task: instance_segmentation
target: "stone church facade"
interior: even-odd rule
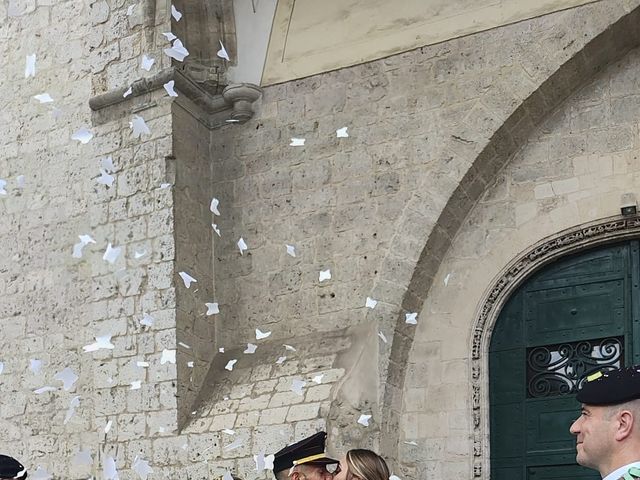
[[[177,22],[167,1],[56,1],[10,0],[0,6],[1,67],[0,132],[0,234],[1,450],[60,479],[105,478],[104,466],[114,460],[120,478],[139,478],[133,466],[142,458],[154,469],[148,478],[221,478],[227,470],[242,479],[269,478],[269,472],[256,470],[254,455],[269,454],[320,429],[327,429],[332,452],[359,446],[381,451],[399,478],[490,478],[492,452],[489,359],[491,333],[508,298],[535,272],[565,256],[640,237],[640,218],[620,211],[639,195],[640,1],[604,0],[524,20],[360,64],[268,86],[226,81],[227,63],[215,54],[220,39],[233,57],[236,42],[232,2],[174,2],[183,17]],[[173,32],[190,52],[185,62],[172,61],[162,50],[172,47],[163,33]],[[25,56],[36,53],[35,76],[24,77]],[[71,386],[59,381],[66,367],[79,377]],[[80,235],[89,235],[80,255],[71,255]],[[156,60],[150,72],[140,68],[143,55]],[[135,135],[132,126],[142,118],[149,130]],[[106,336],[111,347],[84,350]],[[93,135],[87,142],[75,139],[84,128]],[[169,96],[163,85],[173,81],[177,97]],[[80,451],[91,451],[91,462],[77,460]],[[42,103],[33,97],[45,93],[54,101]],[[368,427],[357,422],[361,415],[371,415]],[[181,272],[197,280],[187,288]],[[293,138],[304,138],[304,146],[290,146]],[[108,243],[120,253],[106,256]],[[220,313],[206,314],[215,301]],[[335,135],[347,126],[348,138]],[[271,335],[256,339],[256,329]],[[220,215],[211,212],[215,197]]]

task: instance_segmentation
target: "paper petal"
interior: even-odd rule
[[[227,470],[224,474],[222,478],[222,480],[234,480],[234,479],[231,473]]]
[[[248,247],[243,238],[241,237],[237,243],[237,245],[240,251],[241,255],[243,255],[244,251],[245,251],[249,248]]]
[[[113,248],[111,243],[108,243],[107,248],[103,256],[103,260],[104,260],[111,264],[114,264],[119,256],[122,250],[122,247],[117,247]]]
[[[303,388],[305,387],[306,383],[305,381],[298,379],[293,379],[292,382],[291,387],[291,391],[299,395],[303,395]]]
[[[328,270],[321,270],[319,273],[319,282],[323,282],[324,281],[329,280],[332,278],[330,269],[326,269]]]
[[[19,189],[23,189],[25,186],[25,175],[18,175],[16,178],[16,182],[17,186]]]
[[[175,84],[175,80],[171,80],[163,85],[165,90],[168,94],[168,95],[172,97],[176,97],[179,95],[175,92],[174,88]]]
[[[375,300],[369,297],[366,298],[366,302],[365,304],[366,308],[374,309],[378,303],[377,300]]]
[[[132,134],[134,138],[141,138],[142,135],[150,135],[151,133],[145,121],[142,117],[134,114],[130,123],[130,127],[133,132]]]
[[[219,207],[219,201],[216,197],[212,198],[210,205],[210,211],[215,215],[219,216],[220,214],[218,207]]]
[[[405,314],[405,323],[415,325],[417,324],[417,313],[415,312],[413,313],[409,313]]]
[[[76,396],[71,399],[69,408],[67,410],[63,424],[67,424],[73,416],[75,413],[76,408],[79,407],[80,403],[80,396]]]
[[[256,339],[259,340],[266,338],[270,336],[272,332],[271,331],[265,332],[263,332],[259,329],[257,328],[255,329]]]
[[[217,51],[217,56],[224,59],[228,61],[230,61],[229,55],[228,54],[221,40],[219,40],[220,45],[221,49]]]
[[[154,325],[154,318],[150,315],[144,312],[143,317],[140,321],[140,323],[141,325],[150,327]]]
[[[261,454],[255,455],[253,456],[256,466],[256,471],[260,472],[264,470],[265,468],[265,464],[264,453],[259,453]]]
[[[401,480],[400,477],[399,477],[395,475],[390,475],[389,480]]]
[[[343,127],[336,130],[336,134],[338,138],[345,138],[349,137],[348,133],[347,131],[348,127]]]
[[[0,179],[0,196],[6,196],[7,194],[7,192],[5,188],[7,184],[7,181],[3,179]]]
[[[100,172],[100,176],[97,178],[96,183],[104,185],[111,188],[115,180],[114,176],[101,169]]]
[[[96,351],[100,349],[114,349],[115,347],[111,342],[112,335],[108,334],[108,335],[99,336],[95,337],[96,341],[95,343],[83,347],[84,352],[89,352]]]
[[[275,363],[279,365],[283,364],[286,360],[288,358],[285,356],[279,356]]]
[[[35,395],[36,394],[42,394],[47,392],[56,391],[57,389],[56,387],[50,386],[45,386],[34,390]]]
[[[182,17],[182,13],[176,9],[176,8],[172,3],[171,8],[171,14],[173,18],[177,21],[181,21],[180,20]]]
[[[294,246],[286,244],[285,245],[287,252],[287,254],[291,256],[292,257],[296,257],[296,255],[295,246]]]
[[[117,470],[115,460],[110,456],[105,458],[103,466],[103,472],[104,480],[119,480],[119,476]]]
[[[141,388],[141,385],[142,381],[138,380],[139,381],[132,381],[131,384],[131,390],[136,390]]]
[[[192,282],[193,283],[197,283],[197,280],[184,271],[180,272],[179,273],[179,274],[183,281],[186,288],[190,288]]]
[[[142,480],[146,480],[149,474],[153,473],[153,469],[150,467],[149,462],[140,458],[136,457],[132,465],[133,469],[139,476]]]
[[[172,47],[164,49],[164,53],[170,57],[182,62],[185,58],[185,57],[189,55],[189,52],[184,46],[180,40],[176,38],[173,43]]]
[[[73,386],[78,379],[78,376],[71,368],[67,367],[61,371],[54,376],[54,379],[63,382],[63,389],[68,392]]]
[[[384,343],[388,343],[388,341],[386,337],[382,331],[380,331],[379,330],[378,335]]]
[[[219,237],[221,237],[221,233],[219,228],[218,228],[217,224],[212,224],[212,227],[213,229]]]
[[[231,359],[233,360],[229,360],[225,367],[226,370],[231,371],[232,371],[235,364],[236,362],[237,364],[237,359]]]
[[[127,16],[131,16],[132,15],[134,10],[136,6],[135,4],[128,6],[127,11]]]
[[[221,431],[224,433],[230,435],[235,435],[236,432],[235,431],[231,429],[226,429],[226,428]]]
[[[29,478],[35,480],[49,480],[53,479],[53,476],[44,468],[40,466],[38,466],[36,470],[33,474],[29,474]]]
[[[125,98],[132,94],[132,87],[130,86],[123,94],[123,98]]]
[[[155,59],[149,57],[145,54],[143,54],[141,62],[141,68],[149,72],[155,62]]]
[[[77,465],[90,465],[94,462],[93,461],[90,450],[84,450],[77,452],[74,456],[71,462]]]
[[[243,353],[247,354],[251,354],[255,353],[256,349],[257,349],[257,345],[250,343],[248,343],[246,348]]]
[[[304,146],[305,144],[305,138],[291,138],[291,143],[288,145],[293,146]]]
[[[34,98],[37,100],[42,104],[43,103],[50,103],[54,101],[50,94],[45,92],[45,93],[34,95],[33,99]]]
[[[212,315],[219,314],[219,307],[217,302],[212,302],[214,303],[205,303],[206,307],[207,305],[207,310],[206,315],[208,316]]]
[[[451,273],[448,273],[444,279],[444,285],[447,286],[448,286],[449,281],[451,276]]]
[[[87,129],[86,128],[82,128],[78,130],[71,136],[71,140],[76,140],[83,144],[87,144],[93,137],[93,133]]]
[[[312,381],[317,384],[321,384],[324,376],[324,374],[320,374],[313,377]]]
[[[113,162],[113,158],[110,156],[105,156],[107,157],[103,157],[100,161],[100,168],[105,171],[109,173],[113,173],[115,170],[115,166]]]
[[[266,470],[273,470],[274,468],[273,463],[275,459],[275,455],[273,454],[271,454],[264,457],[265,467]]]
[[[163,349],[160,362],[161,365],[166,363],[170,363],[175,364],[176,362],[176,350]]]
[[[33,77],[35,76],[36,58],[36,54],[26,55],[25,74],[25,78]]]
[[[292,346],[287,344],[283,344],[283,346],[284,346],[286,350],[293,351],[293,352],[298,351]]]
[[[369,426],[369,421],[372,417],[372,415],[361,414],[357,422],[358,423],[364,426]]]
[[[42,361],[38,359],[30,359],[30,364],[29,368],[35,375],[39,374],[42,366]]]
[[[177,38],[172,32],[165,32],[161,34],[170,42]]]

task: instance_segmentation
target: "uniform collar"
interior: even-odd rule
[[[623,476],[630,468],[635,467],[640,468],[640,461],[636,461],[623,466],[615,470],[603,478],[603,480],[620,480]]]

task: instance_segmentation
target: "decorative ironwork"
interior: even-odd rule
[[[556,396],[576,393],[586,376],[596,371],[603,370],[610,370],[622,366],[623,358],[623,337],[608,338],[534,347],[527,349],[527,394],[529,398]]]

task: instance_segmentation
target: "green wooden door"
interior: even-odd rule
[[[565,258],[544,268],[526,281],[510,299],[501,313],[491,338],[489,361],[490,386],[491,480],[557,480],[561,479],[600,480],[598,472],[575,465],[575,439],[569,432],[569,426],[579,413],[579,405],[575,400],[575,393],[582,380],[593,371],[639,362],[640,350],[632,339],[640,337],[637,331],[640,318],[638,241],[631,241]]]

